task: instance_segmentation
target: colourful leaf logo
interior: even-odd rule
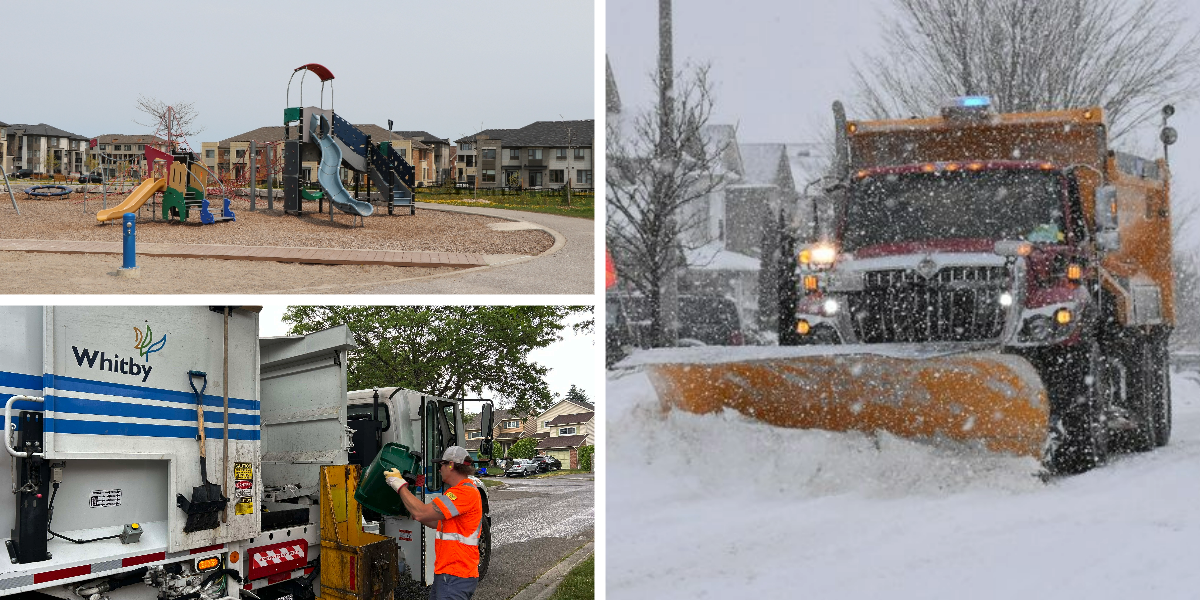
[[[139,329],[135,327],[135,347],[138,351],[140,356],[144,357],[145,362],[148,362],[150,354],[161,350],[165,346],[166,338],[165,334],[156,342],[154,342],[151,328],[148,324],[144,333]]]

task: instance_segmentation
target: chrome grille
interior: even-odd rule
[[[851,320],[858,338],[863,343],[955,341],[980,341],[998,339],[1004,329],[1006,309],[999,304],[999,295],[1011,287],[1007,269],[1002,266],[969,267],[952,266],[942,268],[928,278],[915,271],[900,269],[867,272],[864,276],[864,290],[848,295]]]

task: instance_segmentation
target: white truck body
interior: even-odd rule
[[[21,562],[0,560],[0,596],[30,591],[79,600],[99,582],[115,582],[113,576],[133,572],[124,585],[99,594],[113,600],[156,599],[164,589],[136,579],[147,567],[174,583],[165,598],[183,596],[205,573],[193,572],[198,559],[217,557],[243,581],[229,577],[217,592],[207,588],[201,599],[238,598],[235,586],[255,592],[311,573],[320,555],[320,515],[314,510],[320,466],[346,464],[353,433],[347,426],[346,352],[356,344],[344,325],[304,336],[258,339],[258,314],[252,310],[233,310],[228,331],[229,455],[226,467],[224,425],[224,315],[204,307],[71,307],[0,307],[0,391],[0,404],[20,395],[42,400],[13,400],[7,441],[13,446],[21,437],[16,428],[21,411],[41,414],[43,426],[41,457],[62,481],[54,497],[50,530],[79,541],[115,534],[136,522],[142,534],[129,544],[114,538],[75,544],[56,537],[45,543],[49,559]],[[208,481],[222,485],[230,504],[217,528],[184,534],[185,512],[176,505],[177,494],[189,499],[200,482],[196,401],[187,372],[207,372],[204,400]],[[410,520],[389,518],[381,528],[399,540],[401,555],[414,565],[409,574],[422,583],[432,581],[433,543],[429,530]],[[423,450],[421,402],[436,400],[449,407],[455,403],[404,390],[386,401],[397,421],[385,439]],[[31,492],[0,493],[0,532],[16,534],[20,498]],[[454,438],[444,445],[462,442],[461,414],[453,410]],[[21,462],[33,459],[12,457],[13,489],[17,489]],[[278,515],[297,517],[281,525]]]

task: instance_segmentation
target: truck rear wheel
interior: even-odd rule
[[[1136,416],[1137,428],[1131,433],[1128,445],[1132,451],[1145,452],[1166,444],[1169,439],[1171,413],[1169,371],[1166,352],[1166,336],[1156,333],[1145,336],[1138,336],[1130,343],[1128,355],[1133,368],[1133,386],[1129,409]]]
[[[1040,367],[1049,393],[1052,412],[1045,464],[1053,473],[1066,474],[1082,473],[1105,463],[1108,457],[1108,433],[1105,418],[1107,405],[1113,392],[1113,370],[1101,353],[1098,342],[1093,340],[1084,347],[1057,352]]]
[[[490,518],[484,516],[482,524],[482,529],[480,533],[479,543],[478,550],[479,548],[480,561],[478,566],[479,580],[483,579],[487,572],[490,560],[491,546]]]

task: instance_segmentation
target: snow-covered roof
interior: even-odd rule
[[[741,156],[744,170],[744,184],[777,185],[785,188],[787,183],[783,179],[791,180],[786,154],[787,145],[779,143],[755,143],[751,144],[739,144],[739,152]]]
[[[714,241],[694,249],[686,250],[688,264],[694,269],[707,270],[754,271],[759,270],[760,264],[759,259],[725,249],[721,241]]]

